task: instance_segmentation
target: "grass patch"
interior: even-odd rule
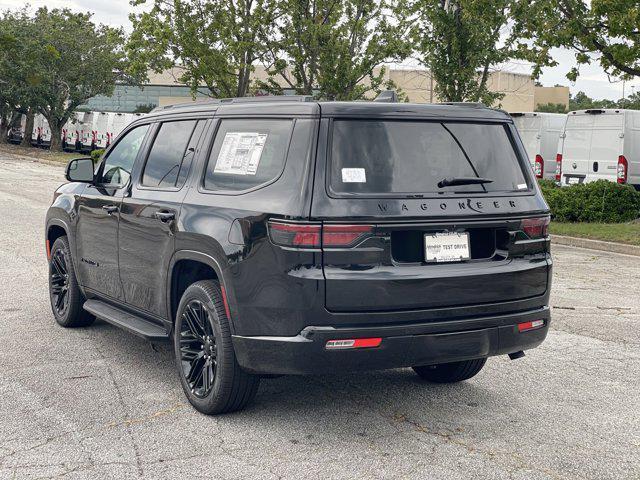
[[[87,155],[79,153],[57,152],[53,152],[47,149],[32,147],[23,147],[18,145],[6,144],[2,144],[0,147],[0,152],[16,155],[26,156],[31,158],[56,162],[66,165],[71,159],[82,157]]]
[[[566,223],[552,222],[550,226],[550,232],[553,234],[607,241],[636,245],[640,246],[640,222],[610,224],[602,223]]]

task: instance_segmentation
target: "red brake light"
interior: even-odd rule
[[[269,235],[272,242],[277,245],[284,247],[318,249],[322,247],[332,248],[341,247],[350,247],[355,245],[361,240],[370,235],[373,230],[373,225],[331,225],[283,223],[270,221],[268,224]]]
[[[543,178],[544,174],[544,161],[541,155],[537,154],[535,158],[534,169],[535,174],[536,178]]]
[[[555,178],[557,182],[561,182],[562,166],[562,154],[558,153],[556,157],[556,169]]]
[[[274,244],[281,246],[295,248],[311,248],[316,249],[321,247],[321,224],[309,224],[277,223],[269,221],[268,225],[268,229],[271,240]]]
[[[539,328],[543,326],[544,326],[544,320],[540,319],[539,320],[535,320],[521,323],[518,324],[518,330],[519,332],[523,332]]]
[[[628,163],[624,155],[620,155],[618,159],[617,168],[617,183],[622,184],[626,184],[628,176]]]
[[[322,247],[346,247],[354,245],[358,240],[362,239],[372,232],[374,226],[370,225],[324,225],[322,229]]]
[[[531,239],[537,239],[546,237],[548,232],[548,228],[550,221],[550,216],[545,217],[531,218],[523,219],[521,223],[521,228],[524,233]]]

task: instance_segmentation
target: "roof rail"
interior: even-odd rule
[[[186,103],[173,104],[157,108],[153,110],[155,112],[168,110],[176,108],[196,108],[208,105],[239,104],[249,103],[270,102],[310,102],[314,100],[312,96],[306,95],[275,95],[271,96],[242,97],[215,99],[211,99]]]
[[[477,108],[488,108],[483,103],[479,102],[442,102],[439,104],[444,105],[459,106],[463,106]]]
[[[394,90],[384,90],[386,91],[381,91],[378,95],[374,100],[374,102],[378,102],[397,103],[398,101],[398,96],[396,91]]]

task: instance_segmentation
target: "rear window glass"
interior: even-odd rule
[[[222,119],[211,152],[204,180],[204,189],[216,191],[243,191],[269,182],[280,176],[283,170],[293,126],[293,120],[240,119]]]
[[[333,126],[330,187],[334,193],[344,194],[380,195],[391,194],[406,195],[442,193],[499,192],[508,192],[528,189],[525,177],[504,125],[496,124],[448,123],[421,121],[411,121],[335,120]],[[445,179],[479,178],[492,179],[491,183],[439,187],[438,183]]]

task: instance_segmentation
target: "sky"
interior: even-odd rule
[[[545,86],[553,86],[557,84],[569,86],[572,94],[583,91],[591,97],[598,99],[609,99],[616,100],[622,98],[623,88],[623,82],[619,81],[611,82],[596,60],[591,65],[581,66],[580,70],[581,74],[575,83],[570,82],[565,75],[575,64],[573,52],[563,49],[554,49],[553,55],[559,65],[552,68],[545,68],[539,80]],[[128,32],[131,28],[128,16],[132,9],[128,0],[31,0],[30,5],[34,8],[45,6],[52,8],[58,8],[67,7],[75,11],[92,12],[97,23],[102,23],[113,26],[122,26]],[[531,67],[525,63],[511,62],[503,66],[504,70],[521,73],[531,73]],[[0,0],[0,10],[19,8],[25,4],[23,0]],[[625,96],[635,91],[640,92],[640,77],[624,84]]]

